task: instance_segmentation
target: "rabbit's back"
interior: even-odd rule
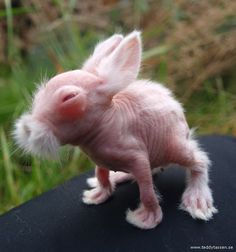
[[[161,84],[147,80],[139,80],[130,84],[127,88],[120,92],[128,93],[133,96],[135,96],[140,104],[141,110],[147,111],[149,110],[153,112],[158,112],[160,116],[161,115],[166,113],[173,112],[177,113],[182,116],[184,112],[182,107],[180,103],[175,99],[171,91],[167,88]]]
[[[129,134],[134,136],[139,142],[139,146],[145,144],[149,154],[150,162],[155,164],[164,162],[169,160],[165,157],[170,151],[177,141],[184,141],[188,138],[189,132],[189,128],[184,115],[184,111],[181,105],[173,96],[170,90],[160,84],[144,80],[140,80],[132,83],[125,89],[118,93],[115,98],[116,104],[119,105],[119,111],[122,111],[122,115],[126,118],[123,120],[127,126]],[[120,116],[116,116],[116,118],[120,118]]]

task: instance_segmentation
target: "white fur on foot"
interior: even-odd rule
[[[96,187],[96,188],[89,190],[85,190],[83,193],[83,197],[82,199],[85,204],[96,204],[94,205],[100,204],[104,202],[111,196],[112,192],[111,188],[110,187],[106,188],[100,187]]]
[[[213,205],[213,200],[211,192],[208,186],[204,186],[202,189],[191,187],[187,188],[182,197],[182,202],[179,208],[185,211],[187,211],[195,220],[195,218],[207,221],[211,219],[214,216],[212,215],[218,212],[218,211]]]
[[[126,215],[126,220],[133,225],[142,229],[151,229],[156,227],[161,221],[163,216],[162,211],[160,206],[154,211],[149,210],[144,207],[142,203],[136,210],[132,211],[129,209],[127,210]]]
[[[126,182],[133,179],[133,175],[129,174],[130,173],[121,172],[117,171],[119,172],[110,171],[109,178],[112,185],[114,186],[121,183]],[[99,183],[96,177],[91,177],[86,180],[87,184],[92,188],[98,187]]]
[[[96,177],[90,177],[92,178],[88,178],[86,181],[88,185],[92,188],[94,188],[98,186],[99,185],[98,181]]]
[[[118,171],[117,172],[111,171],[110,174],[110,178],[111,182],[115,185],[129,181],[133,179],[134,179],[134,178],[132,174]]]

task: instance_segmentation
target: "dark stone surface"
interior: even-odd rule
[[[236,250],[236,205],[235,201],[236,193],[236,138],[224,136],[206,136],[200,138],[200,142],[205,150],[209,153],[213,164],[210,174],[211,182],[216,206],[220,211],[208,222],[193,219],[185,212],[178,210],[178,207],[185,182],[184,170],[180,168],[173,168],[156,175],[154,179],[162,198],[161,204],[164,215],[162,223],[156,228],[152,230],[140,230],[132,226],[125,221],[125,213],[128,208],[135,208],[139,201],[138,187],[136,183],[127,183],[119,186],[110,200],[100,206],[87,206],[81,202],[82,191],[87,188],[86,179],[91,173],[85,174],[75,178],[56,188],[47,192],[36,198],[8,212],[0,217],[0,251],[77,251],[102,252],[106,251],[110,252],[159,251],[189,251],[191,246],[233,246]]]

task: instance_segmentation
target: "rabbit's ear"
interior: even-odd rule
[[[102,42],[97,45],[92,55],[84,64],[82,69],[92,73],[95,73],[96,75],[96,69],[99,64],[103,58],[107,57],[110,53],[111,54],[120,43],[122,41],[123,37],[121,34],[116,34]]]
[[[134,31],[123,39],[116,49],[108,56],[102,59],[98,66],[96,70],[98,75],[103,81],[103,85],[100,86],[100,89],[104,90],[108,95],[113,95],[121,90],[127,86],[136,79],[140,68],[142,48],[140,34],[140,32]]]

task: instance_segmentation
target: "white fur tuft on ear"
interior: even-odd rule
[[[104,80],[104,85],[99,88],[109,95],[113,95],[121,90],[126,87],[137,78],[139,72],[141,61],[142,48],[140,32],[134,31],[125,37],[122,41],[111,54],[107,57],[102,59],[100,63],[96,69],[98,76]]]
[[[58,150],[60,145],[59,142],[51,130],[46,124],[33,119],[29,114],[25,114],[16,122],[14,131],[13,136],[20,147],[24,149],[27,153],[31,153],[41,157],[51,158],[58,159]]]
[[[102,59],[106,57],[113,52],[118,45],[119,45],[123,38],[123,35],[119,34],[116,34],[106,40],[101,42],[96,46],[92,56],[85,62],[83,67],[82,69],[92,73],[96,73],[96,67],[98,66]]]

